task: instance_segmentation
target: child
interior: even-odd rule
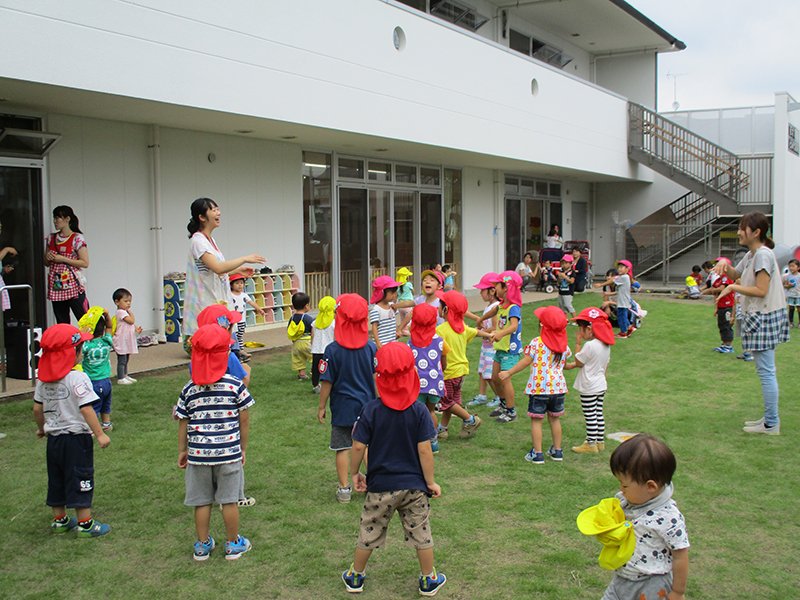
[[[428,303],[438,310],[439,306],[439,299],[436,292],[442,289],[444,282],[444,277],[442,273],[437,270],[428,269],[422,272],[421,276],[422,278],[421,285],[423,293],[414,298],[414,304]],[[400,328],[401,331],[405,330],[411,319],[411,314],[409,313],[402,322]],[[443,317],[437,317],[437,325],[444,322]]]
[[[492,334],[466,326],[463,319],[468,306],[466,298],[459,292],[453,290],[443,293],[440,297],[440,311],[447,321],[436,328],[436,332],[443,340],[447,348],[446,363],[444,367],[444,380],[445,394],[439,404],[443,414],[438,431],[439,439],[447,439],[449,422],[452,414],[462,419],[463,423],[459,436],[464,438],[473,436],[481,424],[481,419],[475,415],[471,415],[462,406],[461,390],[464,378],[469,372],[469,364],[466,354],[466,345],[476,336],[490,339]]]
[[[542,287],[547,293],[551,293],[556,287],[558,283],[558,279],[554,271],[551,260],[546,260],[542,262],[541,271],[541,283]]]
[[[718,296],[715,305],[715,315],[717,319],[717,324],[720,335],[721,345],[714,348],[714,351],[721,353],[735,353],[733,346],[734,333],[733,326],[735,319],[735,303],[736,299],[735,294],[729,294],[719,298],[720,293],[729,285],[734,283],[725,273],[718,276],[714,275],[711,289],[714,294]],[[719,257],[716,262],[724,262],[730,265],[730,260],[724,257]]]
[[[559,307],[567,314],[574,318],[575,314],[575,310],[573,304],[575,277],[573,270],[573,258],[571,254],[564,254],[561,260],[561,269],[558,274]]]
[[[624,259],[620,259],[617,264],[617,275],[610,277],[604,282],[594,284],[594,287],[600,287],[611,284],[615,284],[616,300],[616,314],[619,331],[618,338],[627,338],[636,330],[630,322],[631,294],[631,275],[628,273],[633,269],[630,261]]]
[[[715,261],[708,260],[701,265],[702,269],[702,276],[704,283],[705,288],[707,289],[711,287],[715,278],[715,274],[713,272],[713,268],[715,265]]]
[[[395,279],[399,284],[397,301],[394,308],[397,308],[401,323],[405,322],[407,316],[409,316],[414,305],[413,285],[409,278],[414,273],[406,267],[402,267],[397,270]],[[408,336],[410,332],[407,326],[405,329],[398,328],[398,336]]]
[[[98,398],[87,375],[73,368],[81,355],[81,345],[91,338],[91,334],[81,331],[69,324],[56,324],[47,329],[41,339],[42,355],[38,364],[38,378],[34,395],[34,419],[38,426],[37,437],[47,437],[47,459],[48,489],[46,503],[52,510],[51,532],[64,533],[77,529],[77,536],[84,538],[98,537],[109,533],[111,526],[93,520],[91,510],[94,488],[93,434],[100,448],[105,448],[112,442],[100,425],[92,405]],[[67,516],[65,508],[74,508],[77,518]]]
[[[434,479],[434,462],[430,441],[433,436],[433,427],[423,407],[416,400],[420,387],[412,353],[408,346],[391,342],[376,352],[377,383],[380,399],[370,401],[364,408],[353,429],[353,448],[351,466],[356,491],[367,493],[360,520],[360,531],[353,562],[341,577],[349,593],[363,592],[366,565],[374,549],[383,546],[391,517],[398,511],[404,530],[407,543],[415,548],[421,571],[418,581],[419,593],[424,596],[434,596],[447,580],[445,573],[437,573],[434,564],[433,542],[430,526],[430,497],[440,497],[441,489]],[[359,470],[368,447],[369,451],[369,466],[366,478]]]
[[[788,263],[789,273],[783,276],[783,282],[785,290],[786,302],[788,309],[788,319],[790,327],[794,326],[794,315],[796,307],[800,307],[800,262],[796,259],[791,259]],[[800,309],[798,309],[798,323],[796,327],[800,328]]]
[[[117,357],[117,384],[130,385],[138,381],[128,374],[128,361],[131,354],[138,354],[136,335],[142,332],[142,328],[135,325],[135,318],[131,309],[132,295],[127,289],[119,288],[113,292],[112,298],[117,308],[115,315],[116,326],[113,336],[113,344]]]
[[[704,285],[705,277],[703,273],[702,274],[702,269],[700,265],[693,265],[691,270],[693,271],[691,275],[695,280],[698,287]]]
[[[352,445],[351,435],[354,424],[364,405],[375,398],[374,373],[375,344],[369,340],[368,327],[368,307],[364,298],[355,294],[345,294],[338,297],[336,313],[335,341],[327,346],[320,364],[321,384],[318,413],[318,421],[324,425],[327,401],[330,397],[331,427],[330,449],[336,452],[335,461],[338,479],[336,498],[341,503],[348,503],[351,499],[351,488],[349,482],[350,452]]]
[[[702,293],[696,279],[693,275],[688,275],[685,279],[685,290],[686,298],[695,300],[700,298]]]
[[[478,369],[479,385],[479,393],[469,402],[467,406],[477,406],[485,404],[493,408],[499,405],[499,397],[495,392],[495,399],[490,402],[486,394],[487,384],[495,391],[492,379],[492,374],[495,352],[493,342],[488,338],[483,338],[482,343]],[[496,273],[491,272],[484,275],[479,282],[473,286],[480,290],[481,297],[487,305],[483,312],[484,317],[491,312],[496,315],[485,319],[480,322],[480,329],[488,333],[492,332],[496,329],[497,321],[495,308],[499,306],[499,302],[496,298],[495,286],[491,281],[497,277]]]
[[[107,432],[112,431],[111,412],[112,392],[110,355],[113,349],[113,343],[111,333],[111,320],[108,314],[102,307],[93,306],[81,318],[78,324],[80,331],[92,334],[93,338],[82,345],[82,359],[83,370],[92,382],[93,389],[98,398],[93,405],[96,414],[101,420],[102,429]]]
[[[320,379],[319,364],[323,357],[325,349],[328,345],[334,341],[335,322],[334,315],[336,304],[335,298],[329,296],[325,296],[319,301],[318,308],[318,314],[314,322],[312,339],[311,343],[312,363],[312,391],[315,393],[320,393]]]
[[[297,380],[305,381],[309,379],[306,370],[312,358],[311,351],[311,346],[313,334],[313,325],[314,321],[308,313],[310,309],[310,298],[305,292],[296,292],[292,297],[292,304],[293,314],[287,325],[287,334],[292,343],[292,370],[297,371]]]
[[[506,271],[492,279],[495,285],[496,296],[500,302],[497,310],[498,320],[497,329],[491,334],[495,351],[492,376],[495,390],[499,393],[500,403],[494,410],[489,413],[489,417],[496,417],[496,421],[500,423],[512,422],[517,419],[513,386],[510,381],[504,381],[499,378],[500,372],[509,370],[518,363],[522,348],[521,335],[522,331],[521,296],[520,289],[522,280],[516,272]]]
[[[186,470],[185,479],[186,490],[184,504],[193,507],[197,540],[194,545],[193,559],[197,561],[206,561],[215,547],[215,542],[209,531],[212,504],[221,504],[226,533],[225,556],[226,560],[235,560],[251,549],[250,541],[238,533],[239,509],[238,505],[249,433],[249,408],[255,403],[245,384],[226,373],[231,344],[230,333],[223,328],[213,324],[201,326],[192,336],[191,379],[180,393],[177,405],[177,415],[179,419],[179,444],[178,467]]]
[[[254,308],[257,313],[263,317],[267,315],[264,309],[256,304],[248,294],[244,291],[245,287],[245,276],[241,273],[234,273],[229,276],[229,281],[231,292],[231,299],[229,303],[229,308],[240,313],[243,318],[237,323],[236,330],[236,339],[238,343],[238,357],[244,362],[251,360],[251,355],[243,350],[244,346],[244,335],[246,327],[246,310],[248,305]]]
[[[451,267],[449,264],[445,264],[442,266],[442,270],[445,280],[444,278],[443,290],[446,292],[455,289],[455,279],[454,279],[457,274]]]
[[[565,362],[572,354],[568,346],[566,329],[567,321],[562,311],[554,306],[538,307],[533,313],[540,320],[540,335],[532,340],[525,350],[525,356],[509,370],[499,373],[499,379],[510,383],[510,377],[530,366],[530,377],[524,392],[529,395],[528,415],[531,419],[532,449],[525,455],[525,459],[534,464],[545,464],[544,455],[542,451],[542,421],[547,413],[553,442],[547,452],[548,457],[558,462],[563,461],[561,417],[565,411],[565,398],[567,387],[563,372]]]
[[[436,405],[445,395],[444,370],[446,348],[444,341],[436,332],[436,324],[438,312],[433,306],[424,303],[413,307],[410,336],[408,344],[412,351],[420,382],[420,392],[417,400],[427,407],[434,427],[435,435],[431,442],[433,452],[437,453],[439,449],[438,434],[438,423],[435,409]]]
[[[373,292],[370,299],[369,322],[373,339],[378,349],[384,344],[396,341],[398,334],[396,311],[393,305],[398,297],[398,289],[400,284],[388,276],[384,275],[374,279],[372,283]]]
[[[605,425],[603,408],[607,384],[605,374],[610,359],[611,347],[615,342],[613,330],[606,314],[598,308],[588,307],[575,318],[579,328],[576,338],[575,360],[565,365],[564,370],[579,368],[580,370],[574,382],[574,388],[580,393],[581,405],[586,427],[586,440],[579,446],[571,447],[574,453],[597,453],[605,449]]]
[[[672,497],[673,491],[672,478],[676,468],[675,456],[667,445],[650,435],[639,434],[624,442],[613,451],[610,461],[611,471],[620,483],[620,492],[616,494],[626,519],[632,523],[636,540],[633,555],[624,566],[618,568],[603,598],[636,598],[682,600],[685,594],[689,561],[688,555],[689,543],[684,518]]]

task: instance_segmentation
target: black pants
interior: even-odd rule
[[[322,354],[312,354],[312,384],[315,388],[319,384],[320,380],[319,365],[324,355]]]
[[[795,307],[794,305],[788,305],[788,320],[791,327],[792,324],[794,319]],[[800,325],[800,309],[798,312],[798,325]]]
[[[63,301],[52,301],[52,307],[57,323],[70,323],[70,309],[78,321],[88,310],[88,301],[85,292],[83,292],[76,297]]]
[[[717,317],[718,327],[720,334],[720,338],[723,343],[730,345],[734,338],[734,332],[731,324],[732,310],[731,306],[726,308],[719,308],[717,312]]]

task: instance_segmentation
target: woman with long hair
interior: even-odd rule
[[[89,257],[87,245],[80,229],[78,218],[71,207],[64,205],[54,207],[52,214],[55,232],[48,237],[45,261],[48,268],[48,298],[51,302],[57,323],[70,323],[70,310],[78,321],[90,308],[86,296],[86,278],[81,270],[89,267]]]

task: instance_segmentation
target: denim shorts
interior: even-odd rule
[[[532,418],[544,418],[545,414],[552,416],[560,416],[564,414],[565,410],[565,394],[555,394],[551,395],[529,395],[528,416]]]
[[[510,369],[518,363],[520,359],[520,354],[512,354],[506,351],[496,350],[494,358],[494,362],[499,363],[501,371],[506,371]]]

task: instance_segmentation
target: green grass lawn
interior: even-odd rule
[[[177,469],[177,427],[169,412],[187,376],[183,372],[142,377],[136,386],[115,387],[112,444],[107,450],[96,449],[95,516],[113,526],[110,536],[88,541],[49,534],[50,509],[44,504],[46,490],[45,443],[36,439],[30,400],[0,404],[0,481],[0,513],[4,524],[0,595],[6,597],[206,598],[342,598],[347,595],[338,575],[350,564],[357,536],[361,496],[347,506],[336,503],[333,453],[327,449],[330,428],[316,422],[317,396],[293,377],[288,352],[275,352],[254,358],[251,391],[257,403],[251,412],[251,434],[246,471],[248,493],[257,498],[257,506],[241,510],[241,532],[252,540],[253,550],[236,562],[226,562],[220,547],[204,564],[191,560],[194,533],[191,509],[183,506],[183,472]],[[752,364],[710,351],[719,341],[711,305],[640,297],[650,314],[633,339],[620,341],[612,352],[606,407],[607,431],[645,431],[665,439],[678,457],[675,498],[686,518],[691,544],[688,598],[797,598],[800,579],[800,473],[792,449],[800,423],[794,373],[800,354],[797,334],[777,350],[783,436],[748,436],[741,431],[742,421],[762,416],[760,387]],[[607,463],[614,441],[599,455],[576,455],[567,451],[563,463],[529,464],[522,458],[530,447],[530,428],[521,391],[527,378],[521,373],[514,379],[521,413],[517,422],[502,426],[487,420],[472,440],[445,440],[436,459],[436,478],[444,492],[431,504],[437,567],[449,576],[439,597],[469,599],[496,598],[599,599],[612,574],[597,566],[600,543],[577,532],[575,515],[618,489]],[[371,556],[364,596],[381,599],[415,597],[418,567],[413,550],[403,545],[401,525],[395,518],[386,547]],[[563,420],[565,449],[582,441],[584,430],[578,395],[570,391]],[[531,304],[523,310],[525,341],[536,333]],[[225,538],[220,512],[215,509],[211,529],[218,541]],[[464,385],[465,400],[476,394],[477,378],[473,373]],[[578,310],[600,297],[586,293],[574,300]],[[470,348],[474,370],[480,345],[477,339]],[[569,327],[571,346],[577,328]],[[551,439],[545,426],[545,449]]]

